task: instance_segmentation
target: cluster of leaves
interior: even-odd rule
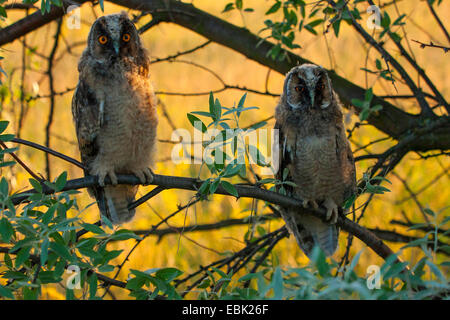
[[[131,291],[130,296],[132,296],[139,300],[150,300],[158,298],[158,293],[161,292],[168,299],[177,300],[182,299],[175,289],[171,282],[184,273],[176,268],[155,268],[147,270],[144,272],[132,269],[130,270],[133,277],[127,283],[126,288]],[[143,289],[144,285],[148,289]]]
[[[372,74],[376,74],[380,76],[382,78],[389,81],[394,82],[395,82],[395,80],[392,76],[393,70],[391,70],[387,68],[383,68],[382,63],[380,59],[376,59],[375,61],[375,65],[377,70],[371,70],[367,68],[361,68],[361,70]]]
[[[252,8],[244,8],[243,1],[244,0],[235,0],[234,2],[230,2],[226,4],[222,12],[223,13],[237,9],[238,11],[242,12],[252,12],[255,10]]]
[[[0,259],[0,297],[10,298],[37,299],[41,296],[43,286],[58,283],[64,284],[63,277],[73,266],[77,271],[77,283],[73,283],[70,276],[65,283],[66,296],[68,300],[75,298],[74,288],[79,286],[83,291],[83,297],[87,291],[89,299],[97,299],[98,275],[114,271],[115,267],[111,262],[120,256],[123,250],[108,250],[107,245],[112,241],[121,241],[141,238],[128,229],[114,229],[107,217],[102,217],[102,227],[82,221],[79,216],[86,208],[80,210],[74,197],[78,191],[62,191],[67,181],[67,173],[64,172],[52,182],[29,179],[29,183],[34,189],[20,206],[15,206],[13,200],[16,194],[12,193],[5,177],[0,180],[0,253],[4,259]],[[178,297],[169,282],[182,273],[172,268],[151,271],[148,276],[156,286],[154,291],[146,291],[139,286],[142,276],[136,271],[131,272],[136,277],[127,282],[127,288],[131,291],[131,295],[141,299],[145,294],[149,299],[161,292],[171,298]],[[0,150],[0,168],[14,166],[15,161],[5,161],[4,155],[16,151],[16,148]],[[0,134],[0,141],[10,141],[14,136],[10,134]],[[4,132],[8,125],[8,121],[0,121],[0,133]],[[46,190],[53,190],[55,194],[48,195]],[[153,278],[150,273],[157,272]],[[86,234],[81,237],[80,231]]]
[[[363,251],[358,252],[349,265],[338,273],[338,264],[334,261],[328,261],[322,251],[316,246],[309,264],[302,268],[285,268],[267,263],[259,272],[247,274],[234,281],[232,277],[233,273],[227,274],[220,270],[213,268],[206,279],[198,287],[203,290],[199,293],[199,299],[237,300],[262,299],[287,300],[298,299],[302,300],[327,299],[335,300],[340,299],[387,300],[449,298],[450,285],[441,269],[449,266],[448,261],[436,266],[432,261],[432,257],[428,255],[412,266],[407,262],[396,262],[397,255],[392,255],[380,266],[371,266],[368,270],[367,277],[358,276],[354,270]],[[412,272],[403,272],[408,266]]]
[[[275,40],[276,44],[268,53],[273,59],[284,60],[286,56],[283,48],[293,49],[300,48],[300,45],[295,43],[296,31],[300,32],[304,29],[314,35],[318,35],[317,27],[326,23],[325,33],[331,25],[337,38],[338,37],[340,28],[341,21],[345,21],[350,24],[352,20],[350,14],[356,19],[361,19],[359,11],[356,7],[349,12],[345,10],[347,1],[341,0],[337,2],[336,8],[331,7],[326,1],[319,1],[312,6],[310,12],[306,12],[307,4],[304,0],[287,0],[289,1],[274,0],[274,4],[267,10],[266,15],[272,15],[280,11],[282,12],[282,17],[281,22],[270,18],[264,21],[265,27],[260,31],[270,30],[271,34],[267,37]]]
[[[108,250],[107,245],[112,241],[121,241],[140,238],[130,230],[122,229],[115,230],[105,216],[102,219],[104,226],[100,227],[95,224],[84,223],[79,217],[69,217],[69,212],[83,212],[78,207],[73,195],[76,191],[60,192],[66,183],[66,173],[64,172],[52,183],[46,182],[45,186],[51,188],[60,193],[56,195],[47,195],[42,193],[43,187],[38,181],[30,179],[30,183],[34,188],[34,192],[29,195],[27,204],[19,212],[12,203],[14,196],[9,194],[6,179],[2,178],[0,185],[0,203],[1,207],[0,232],[1,241],[8,250],[3,252],[4,256],[4,265],[0,263],[1,271],[1,279],[7,280],[7,286],[0,285],[0,296],[11,298],[38,299],[41,293],[43,285],[55,283],[63,283],[63,276],[67,273],[66,269],[75,266],[78,271],[79,284],[83,291],[89,291],[89,299],[97,299],[98,275],[114,271],[115,267],[111,262],[116,258],[120,256],[123,250]],[[148,275],[144,282],[142,278],[142,274],[135,270],[131,272],[135,277],[127,282],[126,288],[131,291],[130,295],[139,298],[143,297],[152,298],[161,291],[170,298],[176,298],[175,292],[169,283],[175,277],[173,268],[159,269],[155,277]],[[67,299],[75,299],[74,285],[69,278],[65,285]],[[148,280],[155,284],[155,291],[145,290],[141,288]],[[90,236],[79,238],[77,233],[82,230],[87,231]]]
[[[205,196],[209,194],[214,194],[218,187],[221,186],[237,198],[238,194],[234,186],[229,182],[222,179],[237,176],[245,179],[247,172],[247,164],[251,160],[259,166],[267,166],[266,159],[257,147],[257,146],[250,143],[246,143],[245,136],[251,132],[266,125],[265,121],[259,122],[248,128],[240,128],[240,121],[241,117],[246,111],[258,109],[257,107],[244,107],[247,94],[243,95],[237,104],[230,108],[221,105],[220,101],[210,92],[209,103],[209,112],[205,111],[195,111],[187,114],[187,118],[194,128],[201,131],[208,139],[203,139],[204,155],[205,155],[203,164],[209,169],[209,176],[200,187],[198,192],[200,196]],[[204,116],[210,122],[206,124],[196,116]]]
[[[359,99],[353,99],[351,100],[352,104],[360,109],[359,117],[361,121],[367,120],[372,113],[376,113],[382,109],[382,106],[378,104],[376,105],[372,105],[373,93],[372,88],[369,88],[366,92],[365,94],[364,101],[363,101]]]

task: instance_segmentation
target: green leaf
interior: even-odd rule
[[[273,275],[271,285],[273,289],[274,293],[274,295],[273,299],[276,300],[281,300],[283,297],[283,279],[281,271],[282,270],[278,267],[277,266]]]
[[[9,188],[7,180],[3,177],[2,178],[0,181],[0,194],[4,196],[5,197],[7,197],[9,193]],[[0,166],[1,168],[1,164]]]
[[[226,5],[223,11],[221,12],[224,13],[230,11],[234,9],[234,3],[230,3],[226,4]]]
[[[61,277],[58,277],[56,276],[54,271],[40,271],[38,277],[40,281],[42,284],[55,283],[59,282],[62,280]]]
[[[436,276],[441,282],[446,283],[447,283],[446,277],[445,277],[436,265],[429,260],[427,260],[426,263],[430,268],[430,269]]]
[[[250,155],[251,158],[260,166],[267,166],[267,164],[265,158],[258,148],[252,145],[249,145],[248,147]]]
[[[337,37],[338,37],[340,29],[340,26],[341,20],[339,20],[335,21],[332,25],[336,38]]]
[[[8,126],[9,125],[9,121],[0,121],[0,133],[4,132]]]
[[[8,148],[0,150],[0,155],[5,154],[10,154],[15,152],[20,149],[17,147],[13,147],[15,148]]]
[[[405,23],[401,21],[402,19],[406,17],[406,15],[404,14],[400,15],[393,23],[393,25],[404,25]]]
[[[407,262],[403,262],[401,263],[396,263],[390,267],[388,271],[383,275],[383,279],[386,279],[393,278],[403,271],[408,264]]]
[[[30,178],[29,181],[32,186],[36,191],[36,192],[41,193],[42,193],[43,189],[42,190],[42,185],[37,180]]]
[[[0,284],[0,296],[2,296],[10,299],[14,299],[14,296],[11,289],[7,288]]]
[[[61,191],[64,187],[67,181],[67,172],[65,171],[56,179],[55,184],[55,191],[57,192]]]
[[[4,7],[0,6],[0,15],[5,18],[7,17],[7,15],[6,11]]]
[[[165,281],[166,282],[170,282],[184,273],[178,269],[174,268],[164,268],[159,270],[158,270],[155,275],[156,277],[161,279]]]
[[[97,291],[97,284],[98,286],[97,275],[94,273],[92,273],[88,280],[89,286],[89,293],[90,299],[94,299]]]
[[[216,179],[210,186],[209,191],[210,194],[214,194],[218,187],[220,183],[220,179]]]
[[[211,283],[211,280],[208,278],[204,278],[206,279],[203,279],[201,283],[196,287],[203,289],[204,289],[209,287]]]
[[[142,238],[135,234],[133,231],[125,229],[122,229],[117,231],[108,239],[113,240],[125,240],[132,239],[141,240]]]
[[[0,141],[7,142],[12,140],[12,138],[13,140],[15,136],[12,134],[1,134],[0,137]]]
[[[9,243],[10,239],[14,233],[14,228],[6,217],[3,217],[0,221],[0,234],[3,240],[3,242],[8,243]]]
[[[357,264],[359,260],[362,253],[363,253],[364,249],[362,249],[356,254],[352,260],[351,264],[350,265],[346,270],[345,274],[345,278],[346,280],[350,279],[350,275],[354,272],[353,271]]]
[[[234,185],[226,181],[221,181],[221,186],[229,193],[234,196],[238,198],[239,196],[239,195]]]
[[[43,242],[41,246],[41,250],[40,259],[41,265],[44,266],[47,261],[48,255],[49,242],[49,238],[46,237]]]
[[[210,181],[209,179],[208,179],[204,181],[200,187],[198,191],[199,194],[203,194],[204,195],[209,193]]]
[[[20,250],[17,254],[15,262],[15,265],[16,269],[20,268],[21,265],[28,259],[30,254],[31,246],[27,246],[20,249]]]
[[[0,163],[0,168],[14,165],[15,163],[15,161],[6,161],[8,162],[4,162]]]
[[[382,65],[380,60],[378,59],[377,58],[375,62],[376,63],[376,67],[379,71],[380,70],[382,69]]]
[[[220,119],[222,112],[222,107],[218,99],[216,97],[214,104],[214,111],[215,119]]]
[[[93,224],[84,223],[80,225],[86,230],[96,234],[105,234],[105,231],[98,226]]]
[[[188,120],[189,120],[193,127],[199,130],[203,133],[205,133],[207,130],[207,128],[203,122],[197,117],[190,113],[188,113],[187,116]],[[201,128],[199,128],[199,123],[201,126]]]
[[[4,260],[5,264],[9,269],[13,269],[12,259],[11,258],[9,254],[7,253],[5,253],[4,256]]]
[[[199,111],[194,111],[192,112],[191,113],[191,114],[202,115],[200,116],[205,116],[213,118],[213,114],[209,113],[211,112]]]
[[[384,15],[381,21],[381,26],[386,29],[389,28],[390,24],[391,24],[391,20],[387,12],[384,12]]]
[[[113,226],[111,222],[106,216],[102,215],[101,217],[102,225],[104,225],[108,227],[109,229],[113,229]]]
[[[72,261],[72,257],[67,247],[57,242],[51,242],[49,247],[56,253],[61,257],[68,261]]]
[[[315,35],[319,34],[309,25],[305,25],[304,28],[313,34]]]
[[[343,205],[342,206],[344,210],[348,210],[353,204],[356,199],[356,194],[353,195],[347,199],[345,201]]]

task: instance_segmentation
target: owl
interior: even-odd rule
[[[300,248],[310,257],[314,246],[318,245],[328,256],[333,254],[337,247],[339,231],[335,224],[338,216],[338,208],[342,206],[344,202],[356,192],[355,164],[350,144],[347,138],[343,122],[343,116],[338,98],[332,87],[330,79],[326,71],[321,67],[309,63],[292,68],[285,78],[283,92],[275,111],[276,122],[275,127],[279,133],[280,166],[277,172],[277,179],[293,181],[295,185],[284,188],[290,196],[302,199],[304,207],[311,207],[316,209],[321,205],[325,207],[327,212],[328,224],[316,217],[300,213],[291,209],[282,209],[281,214],[291,234],[293,234]]]
[[[138,186],[117,185],[117,174],[135,174],[143,184],[151,183],[153,176],[149,166],[152,162],[155,150],[157,123],[156,101],[152,85],[149,78],[149,67],[150,61],[135,26],[125,13],[101,16],[93,24],[88,35],[87,46],[83,52],[78,65],[79,79],[72,101],[72,111],[82,163],[85,167],[85,174],[98,176],[99,187],[90,188],[88,193],[96,198],[101,214],[115,224],[127,222],[133,218],[136,210],[128,210],[128,205],[134,200]],[[105,179],[108,175],[113,185],[105,186]]]

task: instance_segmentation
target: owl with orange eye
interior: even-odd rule
[[[87,46],[80,59],[78,67],[79,73],[79,81],[72,102],[72,111],[81,158],[85,168],[85,175],[98,176],[98,186],[89,189],[90,196],[95,197],[102,217],[105,217],[114,224],[120,224],[131,220],[135,214],[135,209],[127,209],[134,200],[139,186],[117,185],[117,174],[135,174],[143,184],[150,184],[154,178],[150,168],[155,152],[157,125],[156,101],[153,88],[149,76],[150,61],[146,50],[142,45],[137,29],[125,12],[100,17],[93,24],[88,36]],[[106,185],[107,177],[111,183]]]

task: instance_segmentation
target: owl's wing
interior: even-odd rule
[[[337,126],[336,141],[336,154],[340,155],[342,163],[343,176],[348,178],[343,181],[344,190],[343,188],[343,200],[346,200],[352,196],[357,193],[356,175],[356,171],[354,158],[350,143],[347,138],[344,127],[340,125]]]
[[[286,169],[288,171],[288,167],[291,162],[293,158],[291,154],[291,149],[286,146],[286,135],[283,131],[283,129],[279,122],[276,122],[274,128],[274,129],[278,130],[279,139],[278,152],[280,153],[279,162],[279,167],[276,173],[276,179],[282,181],[292,181],[292,177],[290,172],[288,172],[286,178],[285,176],[283,180],[283,175]],[[293,187],[289,185],[283,185],[284,189],[285,189],[287,194],[291,195],[293,191]]]
[[[102,115],[100,103],[94,93],[84,81],[80,80],[73,97],[72,104],[72,111],[81,157],[83,164],[88,165],[94,159],[98,152],[97,136],[102,125]]]
[[[98,134],[103,124],[103,105],[101,101],[98,101],[94,91],[86,84],[86,82],[80,79],[72,100],[72,112],[75,125],[78,143],[82,162],[85,167],[84,171],[85,175],[89,175],[88,169],[90,164],[99,152],[99,147],[97,139]],[[94,187],[89,188],[89,192],[97,199],[100,210],[105,210],[104,192],[102,188]]]

